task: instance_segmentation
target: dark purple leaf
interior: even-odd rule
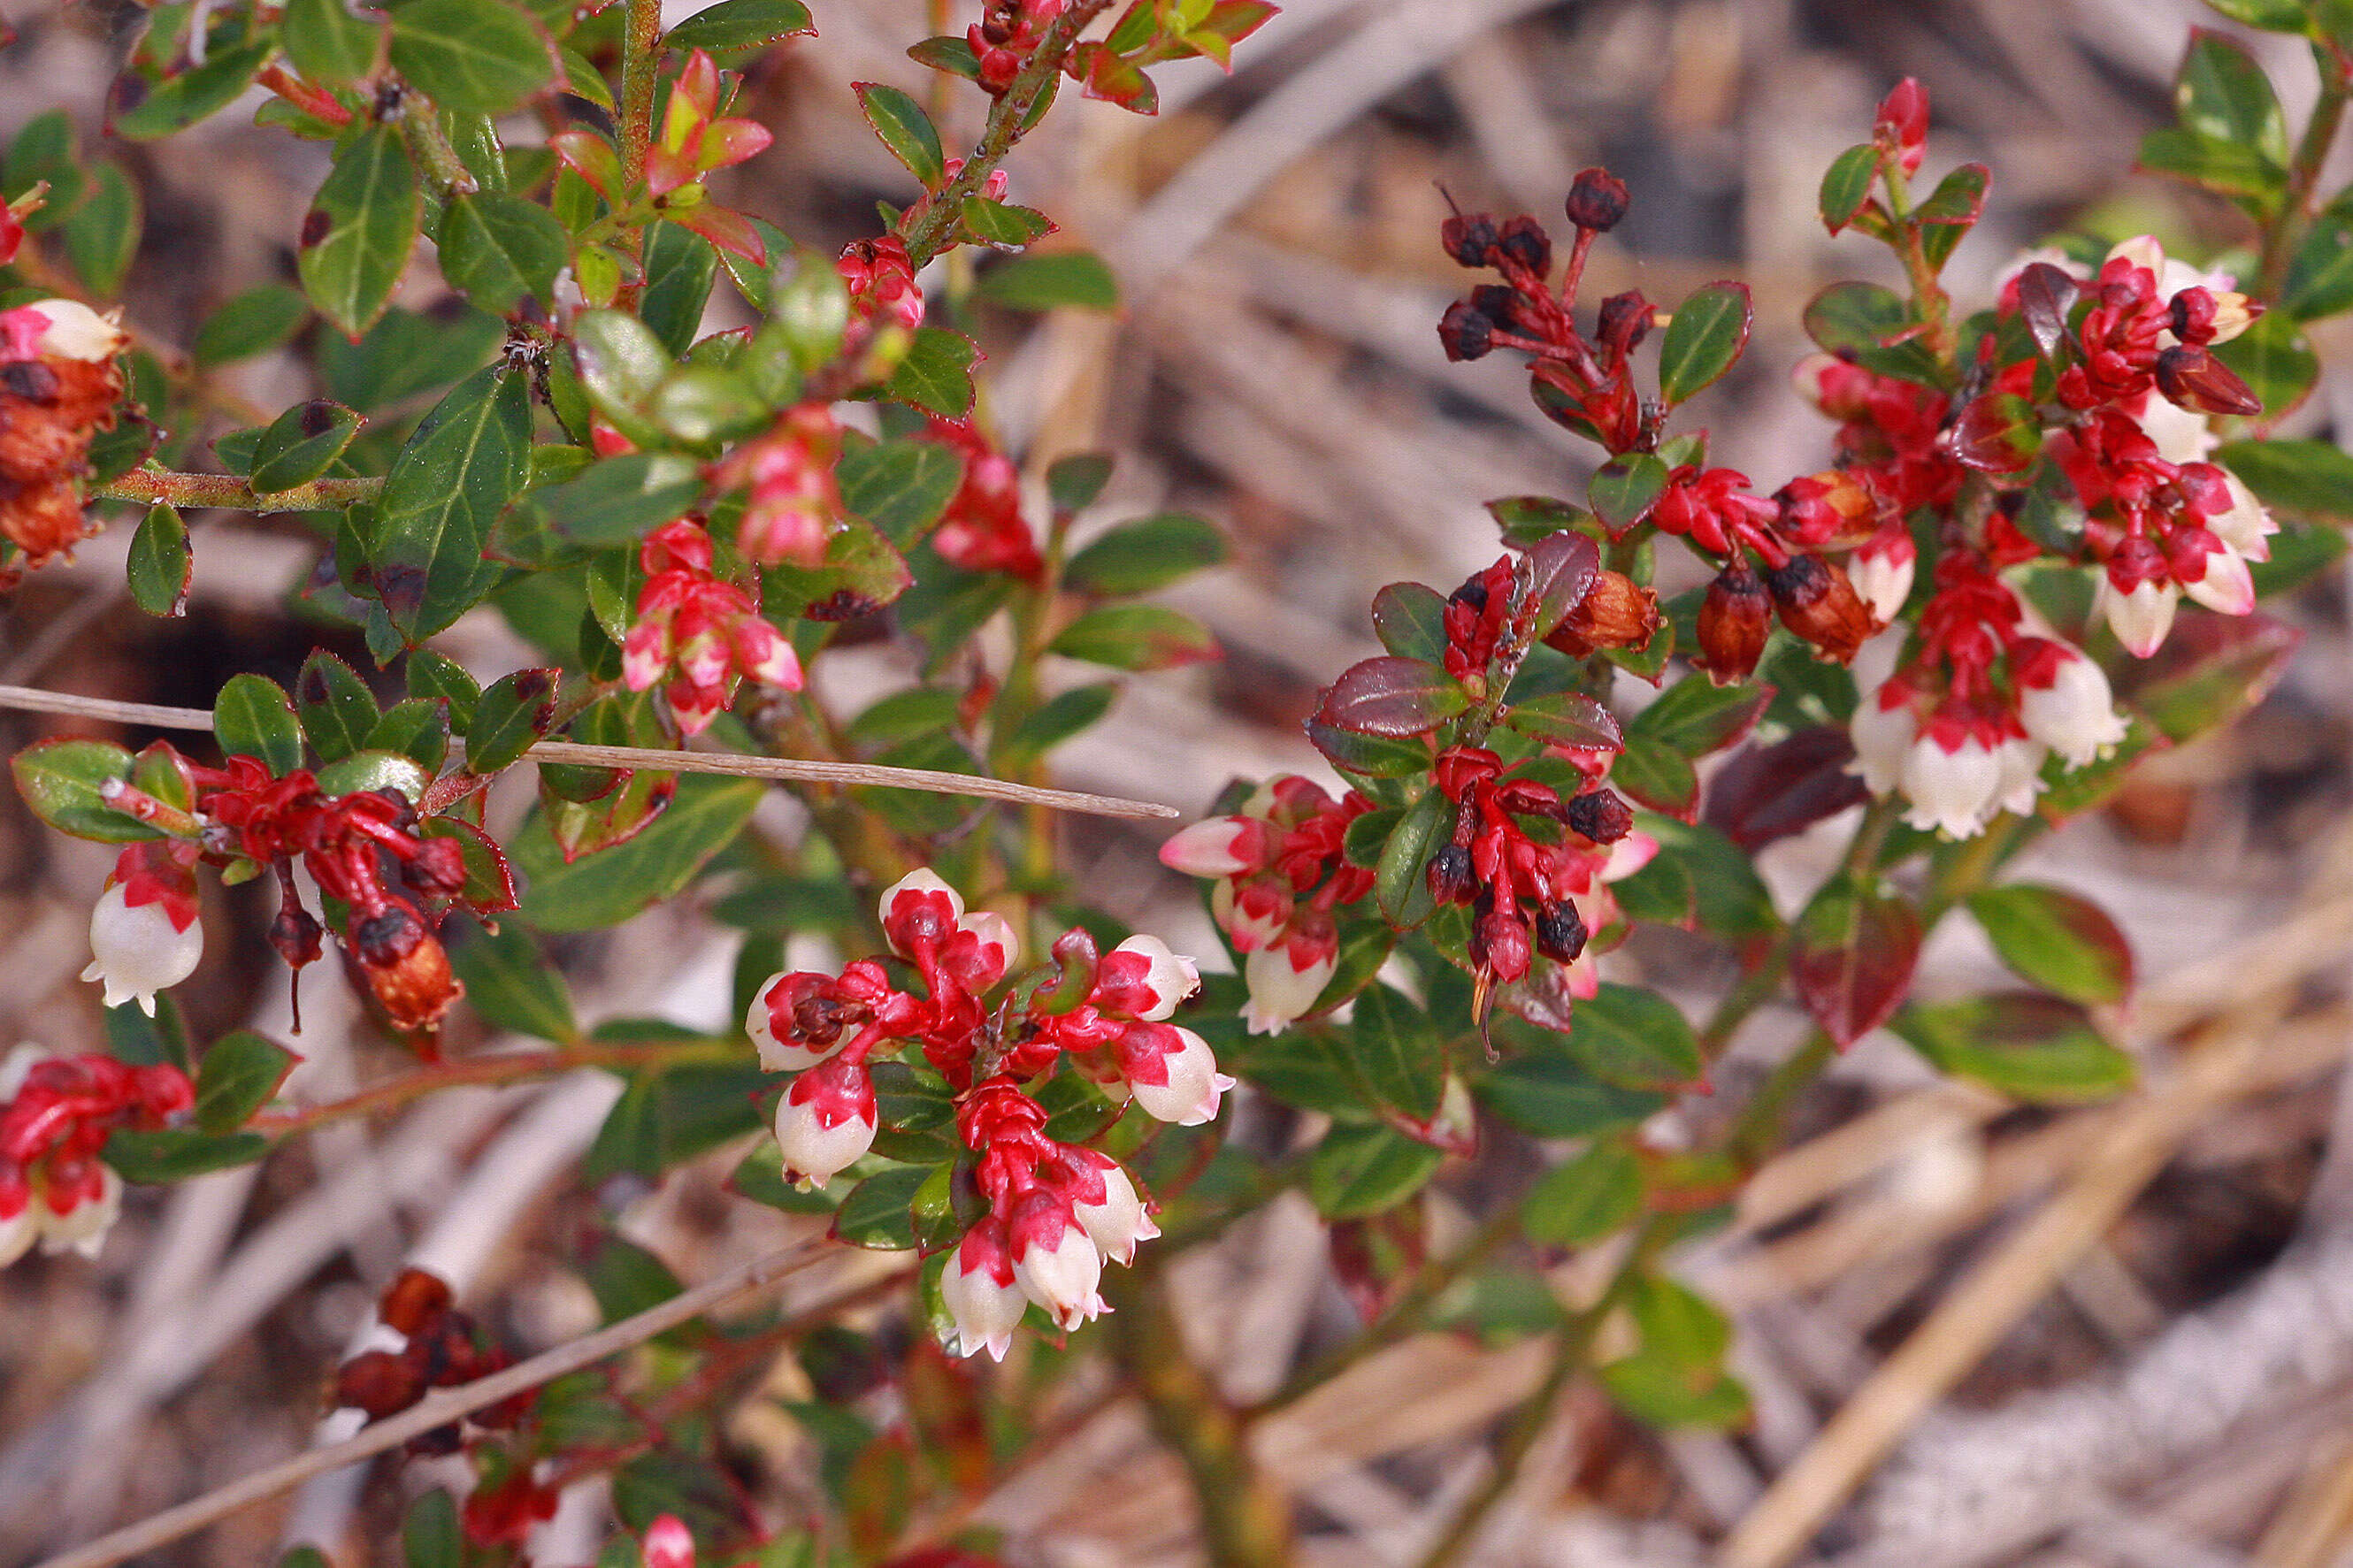
[[[1390,656],[1364,660],[1345,671],[1325,694],[1316,719],[1334,727],[1361,733],[1401,737],[1422,734],[1470,705],[1462,689],[1439,667],[1425,660]]]
[[[1710,782],[1704,819],[1742,848],[1752,851],[1798,832],[1869,798],[1862,779],[1847,770],[1855,754],[1846,730],[1826,725],[1798,731],[1773,745],[1747,748],[1730,758]]]

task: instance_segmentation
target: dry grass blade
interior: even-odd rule
[[[698,773],[770,780],[905,789],[997,800],[1088,815],[1145,819],[1172,819],[1181,815],[1174,808],[1155,803],[1083,792],[1067,791],[945,772],[846,763],[541,741],[527,754],[546,762]],[[213,715],[204,710],[85,697],[17,686],[0,686],[0,708],[56,713],[163,728],[210,731]]]

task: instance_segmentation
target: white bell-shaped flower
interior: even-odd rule
[[[162,900],[129,905],[124,884],[115,882],[104,890],[93,910],[90,935],[94,959],[80,974],[83,980],[103,983],[105,1005],[113,1007],[133,1000],[148,1016],[154,1016],[156,994],[188,978],[202,956],[204,939],[201,921],[191,918],[184,928],[178,927]]]
[[[1166,1082],[1157,1084],[1132,1079],[1134,1101],[1156,1120],[1187,1126],[1205,1124],[1217,1117],[1222,1094],[1235,1086],[1233,1079],[1219,1072],[1211,1048],[1197,1033],[1178,1027],[1174,1032],[1181,1038],[1181,1048],[1162,1056]]]

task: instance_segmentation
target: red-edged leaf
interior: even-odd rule
[[[708,203],[680,212],[668,213],[670,219],[701,236],[717,248],[744,258],[755,266],[765,266],[767,258],[765,243],[751,219],[732,209]]]
[[[1402,737],[1423,733],[1470,706],[1466,693],[1441,668],[1424,660],[1389,656],[1365,660],[1346,669],[1325,693],[1317,718],[1333,727],[1368,734]]]
[[[1582,602],[1600,569],[1599,555],[1596,542],[1582,533],[1564,530],[1539,541],[1526,552],[1531,576],[1531,593],[1536,606],[1534,633],[1539,639],[1557,627],[1564,617]]]
[[[1652,736],[1627,735],[1622,752],[1611,768],[1610,783],[1641,805],[1686,822],[1696,820],[1699,791],[1697,776],[1690,758]]]
[[[2122,1002],[2133,984],[2135,966],[2129,941],[2106,912],[2084,898],[2057,888],[2030,884],[2015,884],[1978,890],[1968,898],[1968,906],[2005,964],[2021,977],[2070,1000],[2086,1005]]]
[[[1704,820],[1745,850],[1753,851],[1869,799],[1862,779],[1847,770],[1855,754],[1848,732],[1841,727],[1824,725],[1799,731],[1772,745],[1748,748],[1732,756],[1710,781]]]
[[[1791,963],[1792,983],[1808,1012],[1841,1050],[1886,1020],[1904,999],[1916,963],[1922,932],[1917,914],[1908,902],[1862,889],[1843,871],[1824,885],[1798,921]]]
[[[609,142],[593,131],[575,128],[549,137],[547,144],[560,161],[610,201],[625,184],[618,158]]]
[[[1694,674],[1669,689],[1630,722],[1630,732],[1653,738],[1694,759],[1737,743],[1752,731],[1773,699],[1776,689],[1768,685],[1716,686],[1707,676]]]
[[[504,852],[483,830],[459,817],[427,817],[420,826],[424,837],[450,838],[459,844],[466,874],[465,889],[458,895],[458,902],[477,916],[493,916],[517,909],[517,890],[512,867]]]

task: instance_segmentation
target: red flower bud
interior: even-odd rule
[[[1873,142],[1884,149],[1897,153],[1905,174],[1916,174],[1924,156],[1929,113],[1927,92],[1915,79],[1906,77],[1889,92],[1879,107],[1873,131]]]
[[[1763,583],[1746,563],[1738,561],[1723,570],[1709,586],[1697,617],[1697,633],[1702,655],[1694,661],[1719,686],[1746,681],[1755,669],[1770,632],[1771,603]]]
[[[357,1408],[373,1419],[380,1419],[407,1408],[422,1399],[427,1385],[422,1372],[403,1354],[376,1349],[355,1356],[338,1369],[332,1398],[336,1408]]]
[[[2262,413],[2263,404],[2245,382],[2201,347],[2179,346],[2162,351],[2158,357],[2155,373],[2158,389],[2170,401],[2182,407],[2211,415],[2251,416]]]
[[[1767,573],[1767,583],[1784,625],[1827,658],[1841,664],[1847,663],[1875,626],[1870,611],[1841,568],[1812,554],[1793,557],[1786,565]]]
[[[1624,218],[1629,205],[1628,186],[1600,167],[1584,169],[1576,176],[1566,203],[1568,222],[1581,229],[1606,233]]]
[[[448,1284],[429,1271],[412,1267],[403,1268],[381,1296],[377,1313],[384,1325],[405,1336],[415,1335],[449,1310],[453,1300]]]

